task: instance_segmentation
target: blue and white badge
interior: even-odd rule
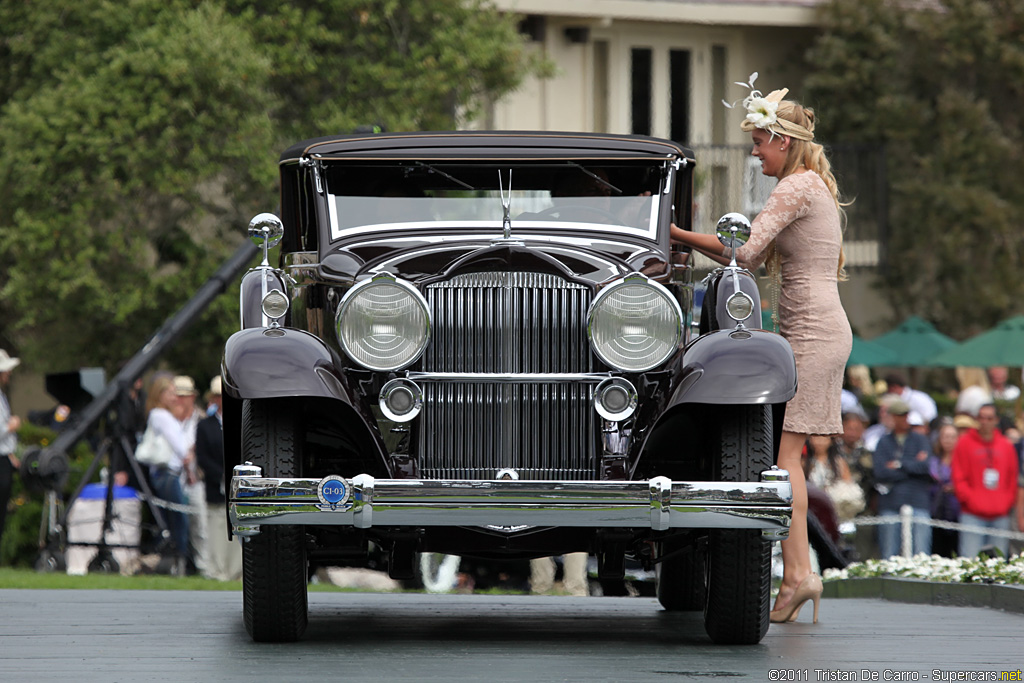
[[[341,477],[337,475],[329,475],[321,480],[317,487],[317,495],[322,504],[332,509],[345,505],[349,498],[350,494],[350,488],[346,481]]]

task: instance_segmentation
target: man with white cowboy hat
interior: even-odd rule
[[[4,391],[9,381],[11,371],[20,364],[20,358],[11,357],[5,350],[0,349],[0,540],[2,540],[7,508],[12,488],[13,472],[19,468],[20,463],[15,453],[17,442],[17,432],[21,424],[20,418],[12,414],[7,397]]]

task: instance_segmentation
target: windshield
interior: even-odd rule
[[[396,165],[332,167],[327,171],[331,240],[367,232],[418,229],[462,229],[502,234],[506,201],[512,233],[559,230],[594,230],[629,234],[656,240],[658,217],[668,170],[651,162],[613,165],[567,162],[507,166],[410,162]]]

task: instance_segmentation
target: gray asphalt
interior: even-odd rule
[[[812,625],[810,605],[806,605],[798,623],[773,626],[758,646],[716,646],[707,641],[699,614],[665,614],[653,599],[349,593],[310,593],[311,617],[306,639],[296,644],[256,645],[248,639],[241,622],[241,594],[221,592],[79,591],[0,590],[0,679],[3,683],[181,681],[609,681],[677,681],[719,679],[811,681],[864,679],[862,669],[879,680],[932,680],[933,671],[1016,671],[1024,666],[1024,616],[991,609],[910,605],[876,600],[842,599],[822,600],[820,623]],[[856,673],[856,678],[828,676],[817,669]],[[774,679],[771,670],[789,671]]]

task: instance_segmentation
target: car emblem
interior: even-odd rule
[[[333,510],[345,505],[349,499],[350,493],[350,487],[346,481],[341,477],[337,475],[329,475],[321,480],[317,487],[317,495],[323,506]]]

